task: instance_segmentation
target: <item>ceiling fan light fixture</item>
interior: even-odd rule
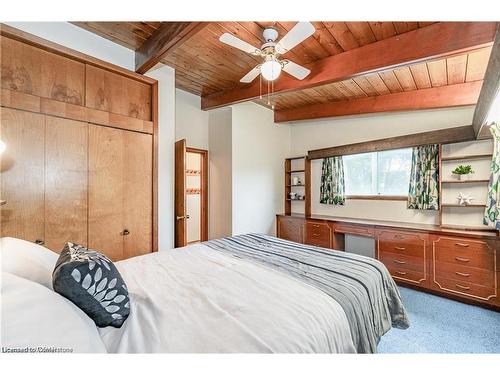
[[[277,61],[274,59],[269,59],[263,63],[260,69],[262,75],[265,79],[269,81],[273,81],[277,79],[280,75],[282,69],[282,65]]]

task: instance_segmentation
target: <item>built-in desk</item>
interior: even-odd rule
[[[406,223],[365,219],[357,219],[318,215],[305,216],[297,214],[277,215],[277,237],[310,245],[339,250],[344,250],[344,234],[370,237],[375,239],[375,250],[376,258],[384,263],[396,282],[449,297],[487,306],[491,308],[500,309],[499,287],[498,282],[500,278],[500,238],[497,233],[484,231],[467,231],[444,228],[434,225]]]

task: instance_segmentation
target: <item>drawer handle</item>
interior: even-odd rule
[[[455,243],[456,246],[463,247],[469,247],[469,244],[463,243]]]
[[[395,249],[398,250],[405,250],[405,247],[401,247],[395,246]]]
[[[459,257],[454,258],[458,261],[463,262],[469,262],[470,260],[470,259]]]
[[[317,233],[313,233],[312,235],[316,237],[319,237],[321,235]]]
[[[405,239],[405,236],[403,235],[397,234],[393,237],[401,239]]]
[[[456,284],[456,287],[460,289],[467,290],[471,289],[470,288],[470,287],[459,285],[461,284]]]
[[[393,260],[394,263],[401,264],[406,264],[406,262],[405,261]]]
[[[44,241],[40,239],[36,239],[35,242],[36,244],[40,245],[44,245]]]
[[[313,227],[318,228],[321,226],[318,224],[312,224]]]
[[[456,271],[455,274],[461,276],[468,277],[471,275],[468,273],[464,273]]]
[[[396,274],[402,275],[406,275],[408,273],[401,271],[395,271]]]

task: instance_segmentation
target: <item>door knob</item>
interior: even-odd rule
[[[176,220],[179,220],[188,219],[191,217],[188,215],[184,215],[186,216],[176,216]]]
[[[121,235],[126,236],[124,235],[129,235],[130,233],[131,232],[127,229],[124,229],[121,233]]]
[[[40,239],[36,239],[35,242],[36,244],[40,245],[44,245],[44,241]]]

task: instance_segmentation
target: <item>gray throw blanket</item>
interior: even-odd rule
[[[385,266],[375,259],[339,251],[314,247],[259,234],[248,234],[213,240],[203,243],[209,247],[236,257],[254,261],[285,273],[321,290],[339,303],[347,315],[354,344],[358,353],[375,353],[380,339],[391,327],[405,329],[409,327],[409,320],[396,285]]]

